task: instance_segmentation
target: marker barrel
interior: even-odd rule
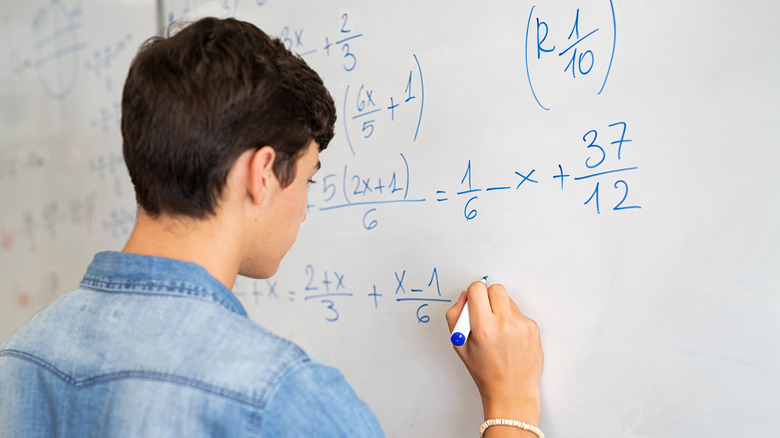
[[[458,346],[464,345],[470,332],[470,318],[468,302],[466,302],[453,329],[450,339],[453,345]],[[480,280],[487,285],[487,276],[483,276]]]
[[[456,346],[461,346],[465,343],[468,336],[470,332],[470,319],[469,312],[468,303],[466,303],[463,308],[454,328],[453,329],[451,337],[451,342]]]

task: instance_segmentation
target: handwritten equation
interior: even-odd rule
[[[31,252],[35,254],[42,240],[48,241],[57,238],[62,228],[71,226],[84,227],[87,232],[91,232],[97,201],[97,196],[94,192],[88,195],[76,197],[64,202],[58,199],[42,203],[39,208],[25,209],[22,213],[22,224],[19,230],[15,233],[27,240]]]
[[[417,140],[422,122],[425,100],[425,88],[421,65],[417,55],[412,54],[412,62],[407,74],[395,83],[399,86],[382,97],[373,86],[362,83],[358,86],[347,85],[344,94],[342,119],[347,143],[352,154],[356,156],[357,140],[368,140],[381,131],[380,127],[389,124],[410,126],[410,137],[413,142]],[[380,121],[379,116],[385,117]]]
[[[409,59],[407,69],[392,82],[394,86],[387,91],[376,84],[365,81],[349,83],[345,86],[341,116],[346,140],[352,155],[356,155],[361,146],[368,140],[388,129],[388,125],[408,126],[411,140],[416,141],[419,135],[423,116],[425,100],[425,88],[422,66],[418,56],[413,53]],[[355,73],[363,62],[363,53],[360,47],[361,41],[365,39],[365,34],[354,26],[349,13],[341,13],[338,22],[338,28],[327,34],[312,37],[305,27],[283,26],[279,34],[280,39],[288,49],[310,62],[315,59],[336,60],[343,73]]]
[[[98,109],[96,115],[89,120],[89,124],[90,128],[102,130],[104,132],[109,132],[112,130],[119,130],[121,126],[121,105],[119,101],[115,101],[109,105],[101,105]]]
[[[105,45],[102,49],[93,51],[92,58],[85,62],[85,68],[93,73],[96,79],[103,81],[106,91],[113,91],[113,81],[111,76],[105,73],[111,69],[112,65],[129,47],[130,42],[133,40],[133,34],[129,32],[116,40],[113,44]]]
[[[525,40],[525,60],[526,76],[534,99],[537,105],[544,110],[551,110],[551,104],[547,102],[554,99],[554,95],[558,93],[564,79],[575,81],[577,85],[598,95],[602,93],[607,83],[614,59],[617,36],[615,11],[611,0],[609,0],[609,14],[605,14],[598,8],[584,10],[580,8],[570,10],[567,18],[538,9],[536,5],[532,6],[527,21]]]
[[[49,0],[45,5],[37,10],[32,20],[31,27],[35,37],[35,60],[32,64],[38,73],[39,81],[45,92],[51,99],[62,100],[70,96],[77,84],[80,70],[79,53],[89,46],[79,38],[78,31],[83,25],[81,7],[70,8],[61,0]]]
[[[585,147],[584,168],[581,173],[573,175],[561,164],[557,164],[557,169],[543,177],[534,166],[526,166],[518,169],[497,184],[485,186],[478,186],[473,183],[473,173],[471,159],[466,165],[456,190],[436,190],[436,202],[441,203],[455,199],[464,200],[463,216],[467,220],[477,219],[479,201],[487,196],[503,192],[518,192],[532,189],[545,181],[560,184],[560,190],[564,191],[571,183],[584,184],[595,181],[592,191],[582,205],[592,206],[596,214],[601,214],[602,204],[606,201],[613,211],[617,211],[642,208],[629,197],[629,175],[638,170],[637,166],[622,166],[624,145],[634,141],[626,137],[628,124],[622,121],[610,124],[606,128],[613,130],[607,132],[592,129],[583,135],[582,140]],[[608,196],[601,193],[602,189],[601,183],[608,180],[616,191],[609,199],[602,199]],[[609,148],[602,143],[603,137],[607,137]],[[617,163],[610,167],[609,163]],[[598,138],[601,131],[602,139]]]
[[[320,211],[329,211],[351,207],[355,207],[364,209],[362,221],[363,227],[368,230],[375,229],[380,222],[374,216],[378,206],[386,204],[400,204],[424,202],[425,198],[417,198],[408,196],[412,182],[409,164],[404,154],[399,154],[400,159],[396,163],[396,167],[382,172],[370,172],[355,170],[345,163],[342,172],[325,174],[322,179],[322,201],[315,204],[310,203],[307,207],[309,211],[314,208]]]
[[[370,284],[353,284],[350,276],[343,271],[307,264],[303,270],[301,283],[290,285],[280,285],[279,279],[249,280],[251,287],[237,286],[233,292],[248,306],[262,306],[264,300],[273,301],[287,300],[294,303],[319,306],[322,318],[329,322],[338,322],[342,316],[342,306],[355,301],[362,302],[366,309],[378,310],[387,306],[396,305],[407,306],[410,311],[410,320],[422,324],[431,322],[430,307],[448,306],[453,300],[442,296],[438,269],[434,266],[428,271],[408,271],[402,268],[383,275],[377,281]],[[442,314],[444,309],[440,309],[436,314]]]
[[[0,182],[7,178],[12,178],[37,170],[44,168],[46,161],[44,157],[40,152],[33,150],[28,150],[30,151],[9,153],[0,155]]]
[[[357,68],[360,53],[356,46],[364,36],[362,32],[357,31],[352,24],[348,13],[342,13],[340,17],[338,29],[334,30],[332,34],[321,36],[311,39],[305,36],[305,28],[286,26],[282,27],[279,37],[288,50],[297,54],[310,62],[312,57],[316,55],[323,56],[328,59],[335,59],[345,72],[352,72]]]
[[[442,185],[429,196],[420,196],[418,190],[410,190],[415,180],[410,163],[404,154],[399,154],[400,159],[395,162],[386,161],[386,171],[363,172],[345,163],[342,172],[325,174],[322,178],[322,191],[311,193],[308,209],[324,212],[353,207],[362,210],[362,228],[373,231],[380,223],[378,207],[390,204],[442,204],[461,201],[463,218],[468,221],[478,219],[480,203],[488,199],[493,199],[504,204],[511,202],[525,202],[522,198],[517,199],[506,196],[533,191],[539,185],[554,184],[564,192],[574,185],[587,188],[587,196],[581,200],[584,207],[599,215],[607,211],[615,213],[627,210],[641,209],[641,202],[629,193],[631,178],[640,168],[630,159],[633,155],[629,146],[635,142],[629,136],[628,122],[618,121],[585,132],[578,147],[583,154],[579,165],[557,164],[555,168],[542,169],[528,163],[518,164],[513,171],[505,175],[491,173],[487,176],[493,182],[483,183],[484,176],[476,174],[474,161],[470,159],[465,163],[462,171],[453,182],[454,188]]]
[[[113,209],[109,212],[107,217],[102,220],[102,229],[110,232],[113,237],[117,239],[125,239],[128,237],[134,226],[137,218],[137,210],[131,210],[121,207],[123,208]]]
[[[123,156],[118,153],[107,153],[105,154],[98,154],[89,160],[89,170],[94,174],[98,176],[101,185],[105,185],[105,181],[110,181],[113,192],[116,199],[122,199],[124,194],[123,181],[124,177],[128,176]]]

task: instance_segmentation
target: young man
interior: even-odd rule
[[[306,215],[307,185],[320,166],[318,155],[332,139],[336,112],[332,99],[316,72],[257,28],[241,21],[209,18],[198,21],[169,38],[152,38],[141,48],[129,71],[122,102],[123,151],[139,204],[137,223],[123,251],[97,253],[78,289],[61,297],[0,344],[0,436],[28,437],[47,436],[382,436],[381,428],[370,410],[356,395],[337,370],[322,365],[304,351],[252,322],[231,291],[237,274],[264,279],[274,274]],[[481,282],[473,283],[446,315],[452,329],[468,295],[473,332],[465,346],[456,349],[480,389],[486,418],[510,418],[538,425],[540,412],[539,381],[543,362],[537,326],[519,312],[502,286],[485,287]],[[491,436],[534,436],[521,428],[489,427]]]

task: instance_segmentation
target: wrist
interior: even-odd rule
[[[483,398],[483,413],[485,419],[500,418],[504,418],[515,419],[538,427],[540,423],[541,409],[541,402],[539,397],[526,397],[522,398],[499,398],[487,399]]]
[[[484,422],[478,430],[478,438],[519,438],[523,437],[528,438],[545,438],[544,433],[537,427],[524,422],[510,419],[489,419]],[[484,434],[487,430],[491,430],[488,434]]]

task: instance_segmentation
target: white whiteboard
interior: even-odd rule
[[[324,362],[338,367],[374,410],[388,436],[473,436],[482,418],[477,390],[449,345],[443,313],[464,286],[482,274],[507,285],[521,308],[541,325],[545,357],[542,428],[548,436],[669,437],[751,435],[770,436],[775,429],[775,395],[780,389],[780,201],[780,57],[780,41],[773,29],[780,7],[768,1],[734,3],[690,2],[493,2],[485,4],[443,2],[261,1],[165,1],[159,9],[161,22],[209,15],[241,17],[282,38],[322,75],[338,106],[337,136],[321,157],[323,166],[310,192],[308,220],[278,274],[270,280],[240,279],[235,290],[253,319],[309,349]],[[4,81],[0,187],[0,234],[2,332],[7,333],[57,294],[74,287],[95,250],[120,248],[133,221],[133,195],[121,165],[119,135],[111,111],[131,53],[111,68],[114,91],[103,90],[84,63],[72,94],[56,100],[47,93],[35,69],[34,40],[28,33],[37,9],[70,3],[50,0],[3,17],[14,29],[3,34],[12,85]],[[106,21],[79,40],[96,47],[113,44],[132,28],[131,51],[156,28],[155,22],[105,11]],[[82,15],[99,4],[81,2]],[[120,31],[119,18],[133,24]]]
[[[0,336],[5,336],[58,295],[76,287],[94,253],[106,249],[120,250],[135,220],[134,194],[121,156],[120,106],[123,83],[131,60],[141,43],[157,31],[155,1],[36,0],[24,2],[9,2],[2,8],[0,34],[0,203]]]

